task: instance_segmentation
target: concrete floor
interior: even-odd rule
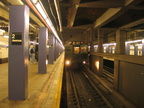
[[[28,79],[28,95],[27,99],[22,101],[18,101],[8,100],[8,63],[2,64],[0,64],[0,108],[59,108],[61,92],[62,81],[63,69],[64,58],[64,54],[62,54],[57,60],[54,64],[49,64],[47,67],[47,71],[49,71],[45,74],[38,74],[38,63],[33,64],[29,64]]]

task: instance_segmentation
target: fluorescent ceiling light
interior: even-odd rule
[[[103,46],[108,45],[116,45],[116,43],[105,43],[107,44],[103,44]]]
[[[38,0],[32,0],[32,1],[34,4],[38,2]]]
[[[51,28],[52,27],[51,22],[48,18],[45,20],[50,27]]]
[[[9,36],[4,35],[4,38],[9,38]]]
[[[61,44],[63,48],[64,48],[63,44],[59,37],[55,28],[54,27],[53,22],[52,24],[51,20],[47,14],[47,13],[44,8],[40,0],[31,0],[37,9],[38,11],[41,15],[44,20],[50,28],[55,36]]]
[[[94,47],[98,47],[98,45],[94,45]]]
[[[41,4],[39,2],[35,5],[38,10],[44,19],[48,18],[47,17],[46,13],[43,8]]]
[[[5,32],[5,30],[0,29],[0,32]]]
[[[60,13],[60,8],[58,4],[60,2],[56,0],[54,0],[54,2],[57,14],[59,23],[60,29],[60,33],[62,31],[62,27],[61,16],[59,13]]]
[[[142,42],[142,40],[136,40],[132,41],[126,41],[126,43],[131,43]]]

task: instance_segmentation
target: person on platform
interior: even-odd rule
[[[31,45],[29,51],[30,58],[30,62],[32,65],[35,61],[35,49],[33,45]]]

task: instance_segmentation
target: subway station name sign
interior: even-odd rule
[[[11,44],[14,45],[22,45],[22,32],[12,32],[11,39]]]

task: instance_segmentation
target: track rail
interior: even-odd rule
[[[77,88],[76,90],[76,85],[74,81],[74,79],[71,72],[70,73],[69,72],[70,76],[72,87],[74,92],[73,92],[76,100],[75,100],[77,104],[76,103],[77,108],[81,108],[80,105],[79,100],[80,102],[78,95]]]
[[[86,74],[86,73],[83,72],[83,73],[87,79],[94,88],[102,98],[106,104],[108,108],[113,108],[113,107],[105,97],[100,91],[97,87],[92,81]]]
[[[67,76],[66,74],[67,84],[67,108],[75,108],[73,107],[80,108],[113,108],[112,106],[107,100],[96,86],[91,80],[88,75],[87,76],[85,72],[81,70],[82,71],[68,69],[66,72]]]
[[[103,71],[102,76],[106,79],[111,83],[113,84],[114,76],[115,75],[111,73],[106,70],[103,69]]]
[[[107,99],[108,99],[110,103],[111,103],[114,108],[136,108],[136,106],[129,100],[124,97],[116,91],[113,89],[113,84],[106,80],[105,78],[101,77],[98,76],[87,67],[86,66],[82,69],[84,69],[86,73],[90,78],[95,85],[97,84],[98,89],[103,93],[106,98]]]

